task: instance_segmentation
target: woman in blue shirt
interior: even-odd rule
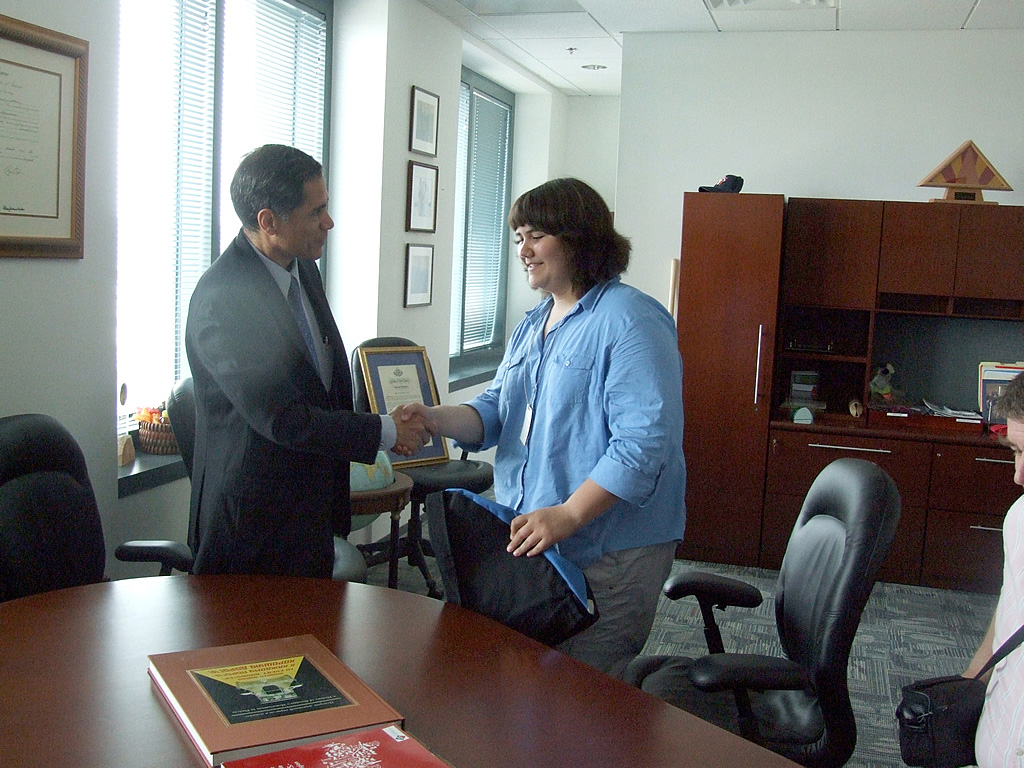
[[[509,553],[535,557],[552,545],[584,571],[594,592],[600,617],[593,626],[559,646],[560,650],[617,676],[642,649],[652,625],[660,592],[685,526],[685,467],[683,455],[682,367],[673,319],[659,302],[619,280],[629,261],[630,242],[614,230],[611,213],[598,193],[578,179],[555,179],[518,197],[508,218],[530,286],[545,294],[513,332],[502,364],[489,389],[466,404],[429,409],[439,432],[475,451],[495,446],[495,493],[497,501],[522,513],[511,522]]]

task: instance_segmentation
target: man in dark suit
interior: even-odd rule
[[[320,163],[297,148],[266,144],[245,157],[236,172],[229,191],[243,229],[199,281],[191,299],[186,327],[186,350],[194,381],[197,411],[189,541],[194,553],[194,573],[267,573],[331,578],[334,555],[333,535],[349,533],[349,461],[372,463],[379,449],[392,448],[408,456],[430,438],[424,422],[353,412],[350,371],[344,346],[333,317],[316,266],[333,223],[327,211],[328,195]]]

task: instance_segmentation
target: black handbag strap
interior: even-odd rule
[[[974,679],[978,679],[1024,642],[1024,624],[1019,629],[1010,636],[983,666],[977,674]]]

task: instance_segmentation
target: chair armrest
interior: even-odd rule
[[[127,541],[115,549],[115,557],[119,560],[127,562],[156,562],[162,564],[160,575],[169,575],[172,569],[184,572],[189,572],[192,566],[193,558],[191,551],[187,545],[176,541],[158,540],[147,541],[141,540]]]
[[[686,670],[687,677],[694,686],[705,692],[715,692],[739,688],[758,691],[773,690],[798,690],[812,687],[811,677],[803,667],[785,658],[750,654],[720,653],[698,658]]]
[[[663,592],[669,599],[676,600],[688,596],[694,596],[702,603],[707,602],[721,607],[732,606],[751,608],[759,606],[763,599],[759,590],[751,585],[735,579],[699,571],[683,571],[669,578],[664,585]]]

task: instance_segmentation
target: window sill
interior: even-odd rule
[[[497,369],[494,363],[488,363],[480,366],[468,366],[464,369],[457,372],[450,372],[448,391],[451,393],[474,386],[481,383],[490,382],[495,376]]]
[[[169,483],[188,476],[181,455],[161,455],[149,454],[137,451],[135,461],[130,465],[118,468],[118,498],[122,498]]]

